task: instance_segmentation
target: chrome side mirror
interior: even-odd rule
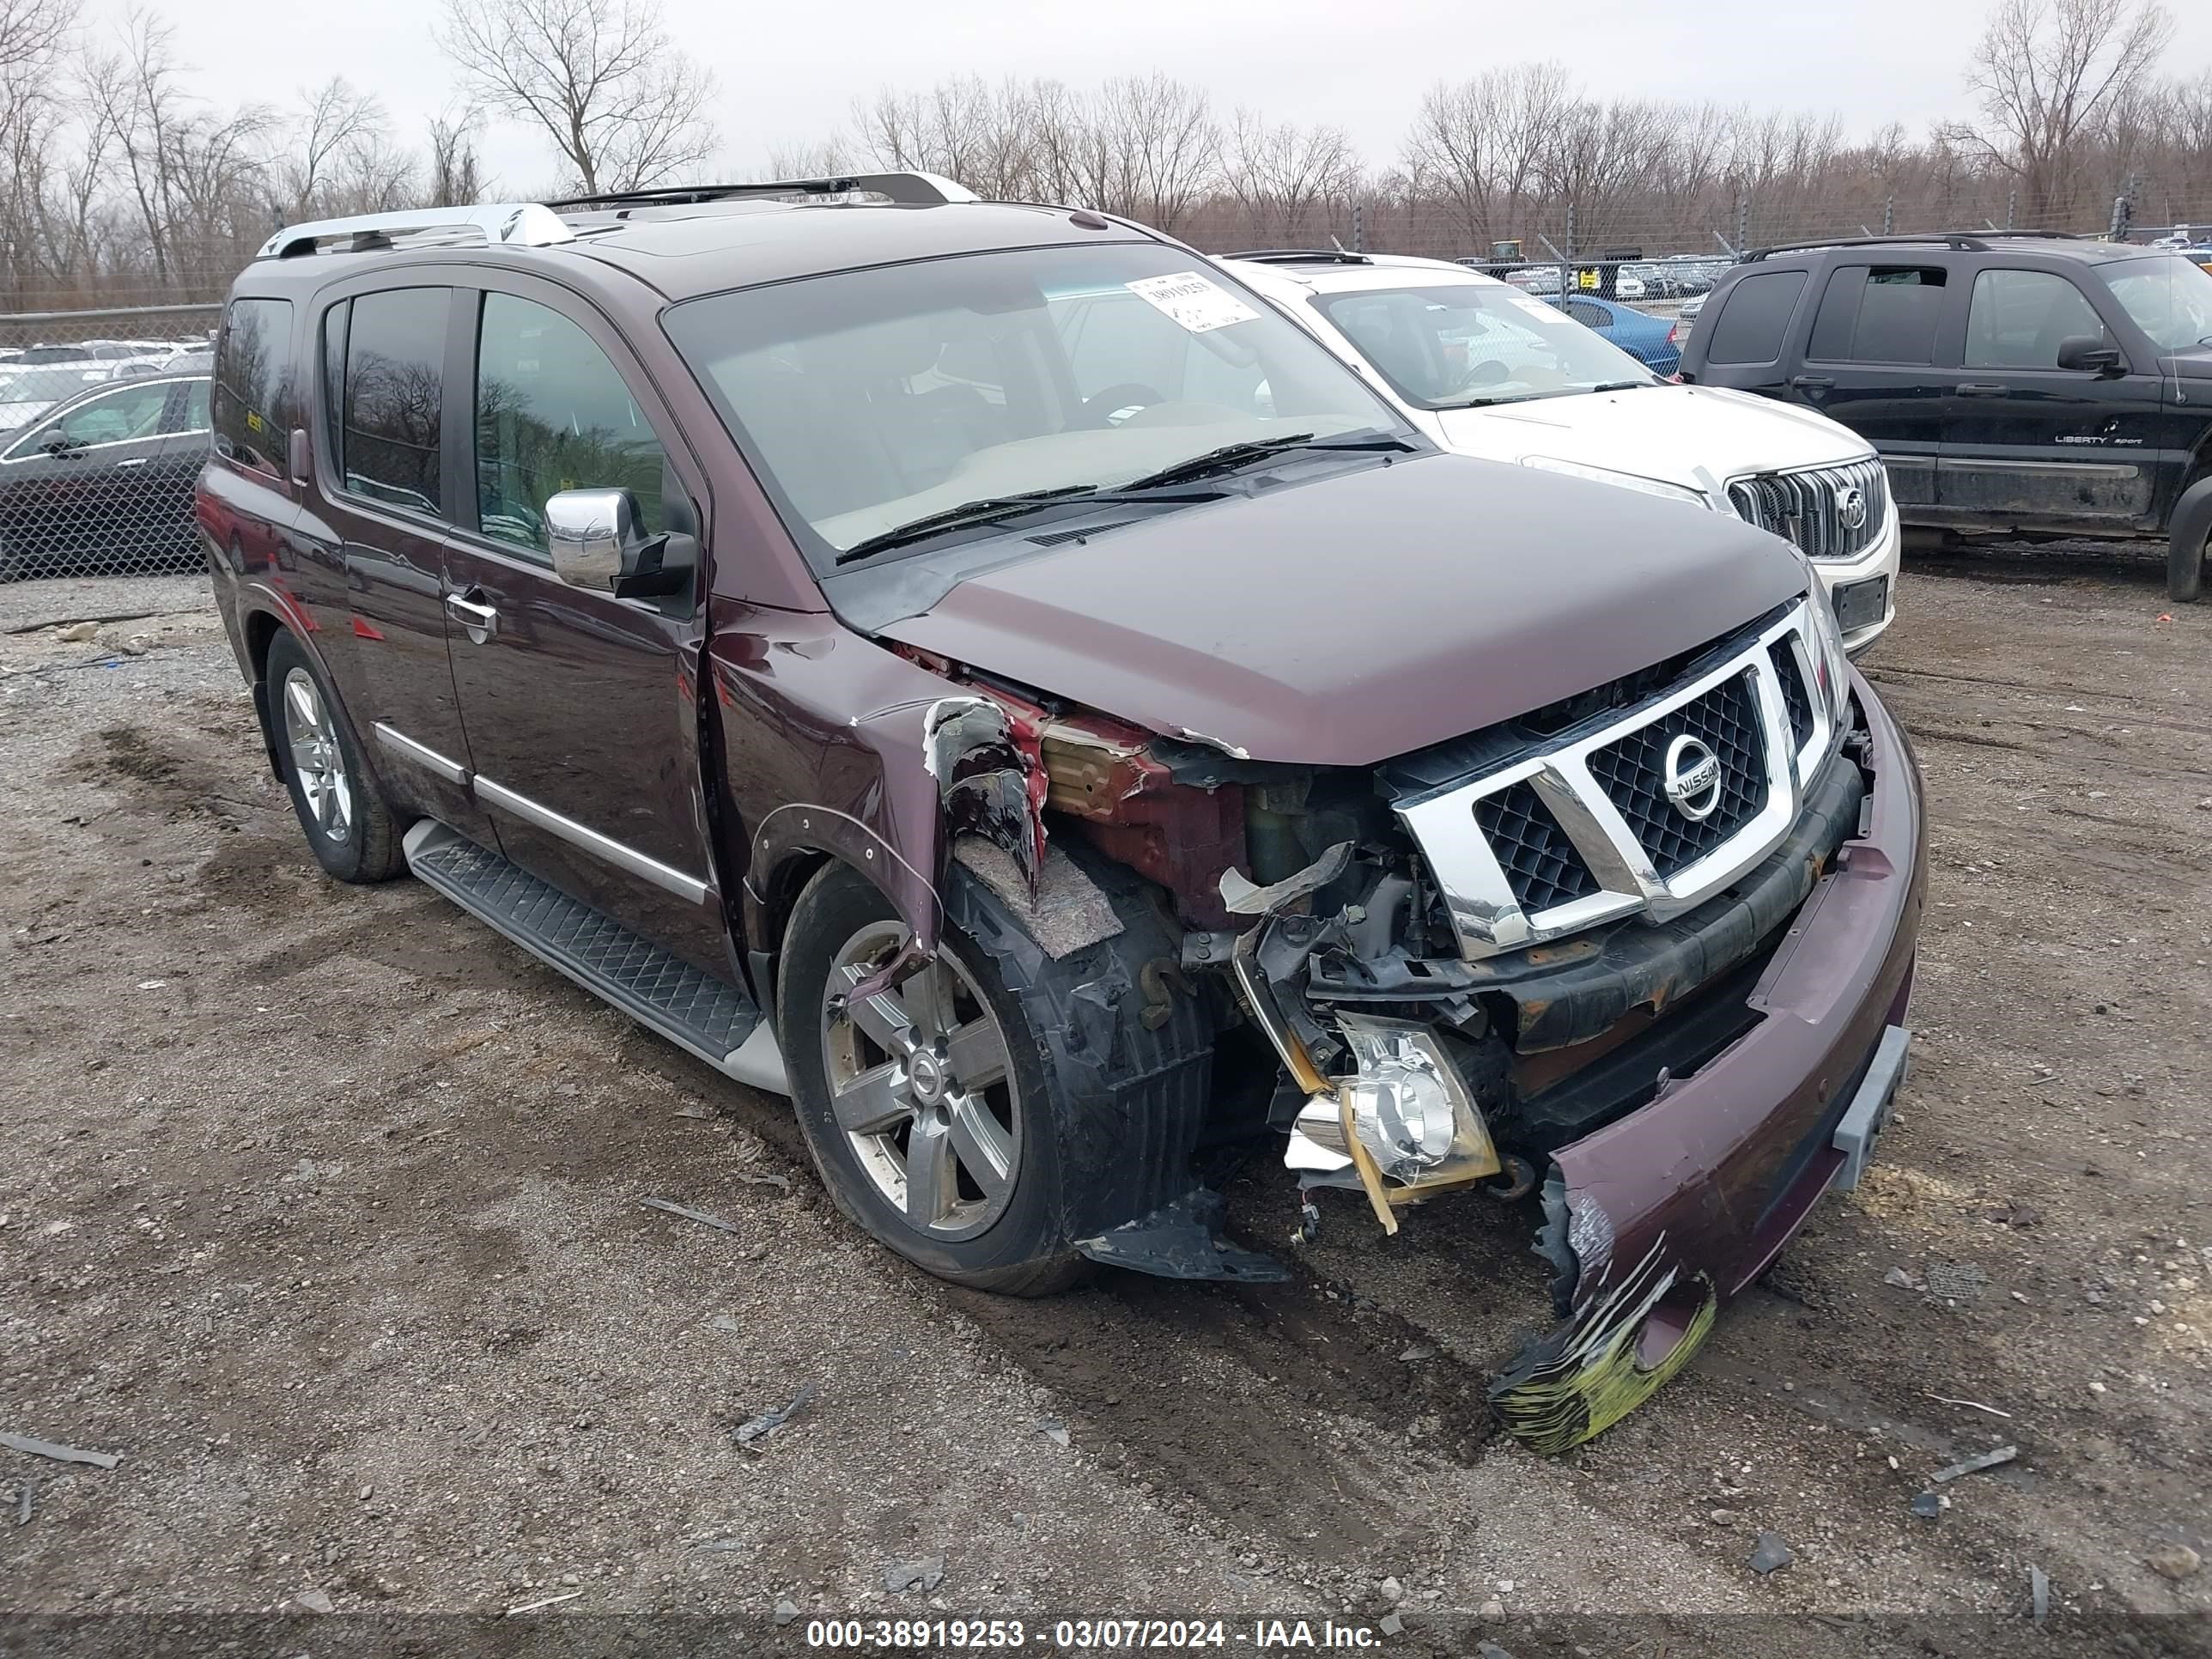
[[[593,489],[563,490],[547,500],[544,516],[550,556],[557,576],[570,586],[610,592],[625,574],[625,559],[635,557],[637,544],[632,499],[627,490]]]

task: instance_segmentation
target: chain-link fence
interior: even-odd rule
[[[144,570],[188,563],[197,557],[192,512],[192,486],[210,441],[210,372],[219,305],[166,305],[116,309],[0,313],[0,580]]]

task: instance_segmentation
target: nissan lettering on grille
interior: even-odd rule
[[[1668,745],[1664,763],[1663,789],[1669,801],[1685,817],[1699,823],[1711,817],[1720,803],[1722,790],[1722,766],[1718,756],[1705,743],[1685,733],[1675,737]]]

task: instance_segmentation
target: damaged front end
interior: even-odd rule
[[[1413,1205],[1470,1188],[1542,1210],[1536,1239],[1561,1323],[1495,1379],[1492,1404],[1512,1433],[1545,1451],[1576,1445],[1619,1419],[1688,1361],[1725,1300],[1761,1272],[1831,1182],[1854,1178],[1898,1084],[1921,885],[1919,785],[1904,739],[1848,664],[1818,590],[1738,631],[1574,699],[1365,769],[1272,764],[1192,737],[1163,738],[970,677],[964,686],[991,708],[932,710],[933,762],[950,828],[1002,849],[1035,890],[1048,829],[1152,883],[1181,939],[1180,960],[1152,967],[1170,996],[1206,999],[1217,1032],[1213,1083],[1226,1125],[1279,1133],[1297,1194],[1297,1237],[1311,1237],[1327,1188],[1358,1194],[1387,1233]],[[1175,1236],[1151,1255],[1088,1240],[1098,1260],[1191,1276],[1249,1277],[1249,1253],[1229,1253],[1205,1195],[1122,1229],[1124,1244],[1155,1223]]]

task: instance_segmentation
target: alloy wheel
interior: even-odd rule
[[[286,676],[281,695],[286,741],[304,801],[319,833],[331,842],[343,843],[349,836],[352,819],[352,793],[334,720],[312,675],[303,667],[293,667]]]
[[[859,930],[836,953],[824,992],[821,1021],[825,1065],[835,1117],[861,1169],[881,1197],[916,1231],[941,1241],[971,1237],[1003,1215],[1017,1185],[1022,1153],[1022,1114],[1004,1030],[969,973],[945,953],[890,990],[837,1009],[832,1005],[891,957],[908,937],[902,925],[885,921]]]

